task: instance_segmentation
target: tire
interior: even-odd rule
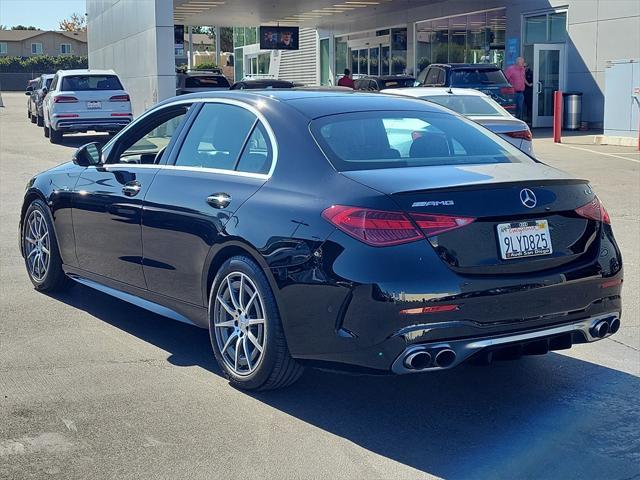
[[[44,119],[43,117],[38,115],[36,118],[36,123],[38,127],[43,127],[44,125]]]
[[[62,132],[57,130],[52,127],[50,127],[49,132],[49,137],[50,143],[54,144],[58,144],[62,142],[63,133]]]
[[[30,115],[30,119],[31,123],[35,123],[34,124],[37,122],[37,119],[35,115]]]
[[[59,251],[52,220],[49,210],[43,201],[37,199],[32,202],[25,213],[21,236],[22,248],[28,275],[36,290],[46,292],[66,289],[72,284],[72,280],[67,277],[62,268],[62,261]]]
[[[45,125],[47,124],[43,125],[43,133],[45,138],[49,138],[50,136],[50,128]]]
[[[31,119],[32,116],[30,111],[28,108],[27,114],[27,118],[30,119]]]
[[[253,260],[244,256],[234,256],[226,261],[219,269],[210,292],[209,305],[209,328],[210,338],[215,357],[225,376],[234,387],[245,390],[271,390],[285,387],[292,384],[301,376],[303,369],[290,355],[284,334],[275,298],[264,272]],[[243,297],[237,295],[242,287]]]

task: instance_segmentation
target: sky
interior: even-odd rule
[[[27,26],[31,25],[44,30],[55,30],[59,29],[58,22],[64,18],[68,18],[74,13],[82,14],[86,13],[86,0],[0,0],[0,24],[9,27],[20,24]]]

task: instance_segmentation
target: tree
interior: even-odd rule
[[[233,27],[219,27],[220,35],[220,45],[221,51],[226,52],[233,52]]]
[[[64,31],[73,32],[82,32],[86,31],[86,18],[84,15],[73,13],[70,18],[59,21],[59,26],[60,30]]]
[[[11,30],[39,30],[38,28],[33,26],[16,25],[11,27]]]

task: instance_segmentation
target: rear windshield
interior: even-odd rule
[[[496,68],[497,69],[467,69],[453,70],[451,73],[451,86],[457,86],[482,85],[502,85],[508,83],[502,71]]]
[[[431,96],[421,97],[422,99],[436,103],[463,115],[472,116],[496,116],[494,117],[506,116],[511,117],[511,115],[492,99],[479,96],[453,95],[447,95],[445,96]]]
[[[230,86],[228,80],[223,76],[193,76],[185,78],[185,88],[209,88],[228,87]]]
[[[73,76],[67,76],[63,77],[61,91],[81,91],[104,90],[123,90],[123,87],[116,75],[75,75]]]
[[[382,89],[393,88],[413,87],[415,83],[415,80],[411,78],[412,79],[400,79],[386,80],[382,81]]]
[[[345,171],[444,165],[514,163],[531,163],[531,159],[507,142],[477,124],[462,117],[441,112],[397,112],[374,111],[333,115],[314,120],[311,124],[311,132],[336,170]]]

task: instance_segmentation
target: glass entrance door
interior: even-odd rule
[[[533,97],[532,107],[533,112],[532,123],[533,127],[550,127],[553,123],[553,96],[555,91],[565,89],[565,48],[564,44],[534,44]]]

